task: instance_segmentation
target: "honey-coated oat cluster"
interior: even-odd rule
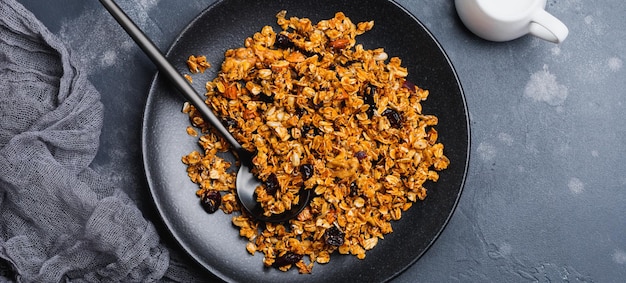
[[[413,203],[426,197],[425,181],[438,181],[438,172],[446,168],[449,163],[434,127],[438,117],[422,114],[421,103],[430,93],[406,80],[407,70],[397,57],[389,58],[382,48],[367,50],[355,40],[357,36],[373,28],[373,21],[355,24],[340,11],[334,17],[314,24],[307,18],[286,17],[286,11],[280,11],[276,20],[282,30],[277,32],[269,25],[245,40],[243,47],[226,51],[221,70],[215,79],[206,83],[206,102],[244,148],[256,153],[253,171],[265,185],[256,189],[257,197],[268,215],[282,213],[298,202],[298,192],[303,188],[315,191],[311,203],[295,218],[286,223],[259,223],[243,212],[236,199],[235,174],[226,170],[232,166],[218,155],[229,150],[227,143],[211,131],[194,107],[186,103],[182,111],[188,114],[193,125],[201,130],[199,142],[204,152],[195,151],[183,157],[190,179],[199,185],[197,194],[206,210],[212,212],[220,208],[227,213],[233,213],[232,222],[249,241],[245,249],[252,254],[259,252],[264,255],[263,264],[285,271],[296,265],[300,273],[310,273],[315,263],[328,263],[332,253],[351,254],[361,259],[387,234],[393,231],[391,221],[398,220]],[[203,56],[191,56],[188,63],[192,72],[200,70],[199,66],[209,66]],[[186,132],[195,135],[196,131],[190,127]]]

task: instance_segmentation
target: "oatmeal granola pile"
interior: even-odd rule
[[[351,254],[361,259],[387,234],[393,231],[391,221],[396,220],[417,201],[426,198],[425,181],[438,181],[438,172],[448,167],[449,161],[443,152],[444,146],[437,142],[437,116],[422,114],[421,103],[430,93],[406,80],[407,70],[397,57],[389,57],[382,48],[367,50],[354,39],[373,28],[373,21],[355,24],[340,11],[334,17],[314,24],[307,18],[286,17],[286,11],[280,11],[276,20],[282,30],[277,32],[269,25],[245,40],[243,47],[226,51],[219,76],[206,84],[206,102],[244,148],[256,153],[253,171],[264,184],[256,189],[257,198],[268,215],[282,213],[298,202],[298,193],[302,187],[314,191],[312,202],[298,216],[287,223],[259,223],[243,212],[236,199],[235,174],[227,170],[231,166],[219,154],[228,151],[227,143],[211,131],[194,107],[186,103],[183,110],[202,134],[198,140],[205,152],[195,151],[182,158],[191,180],[199,185],[197,193],[205,210],[212,212],[220,208],[227,213],[234,213],[232,222],[249,241],[245,249],[252,254],[259,252],[264,255],[263,264],[285,271],[296,265],[300,273],[310,273],[315,263],[328,263],[332,253]],[[203,57],[190,57],[189,67],[195,67],[206,63]],[[188,134],[198,134],[194,129],[188,129]]]

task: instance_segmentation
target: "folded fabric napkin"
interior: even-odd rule
[[[113,186],[88,167],[97,152],[101,127],[103,122],[103,107],[98,93],[76,64],[67,48],[37,20],[35,16],[14,0],[0,0],[0,246],[0,260],[16,274],[14,279],[21,282],[112,282],[155,281],[164,277],[170,266],[169,252],[160,242],[154,226],[144,218],[136,206],[122,190]],[[6,268],[0,268],[0,282],[8,277]]]

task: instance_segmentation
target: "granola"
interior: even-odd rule
[[[263,181],[275,184],[276,188],[270,190],[264,185],[256,189],[257,198],[268,215],[289,210],[301,188],[314,190],[314,199],[296,218],[286,223],[259,223],[243,212],[236,199],[235,174],[227,170],[231,166],[219,154],[228,151],[227,143],[211,131],[195,108],[187,103],[182,107],[193,125],[201,130],[199,142],[205,152],[194,151],[183,157],[190,179],[199,185],[197,195],[202,199],[221,193],[221,201],[206,201],[213,206],[217,205],[226,213],[233,213],[232,222],[249,241],[245,248],[250,254],[263,253],[263,264],[286,271],[295,266],[302,273],[311,273],[314,263],[328,263],[333,252],[353,255],[360,259],[392,230],[392,221],[399,220],[415,201],[426,199],[425,181],[438,181],[438,173],[450,164],[435,128],[438,121],[436,116],[423,114],[421,102],[427,99],[429,92],[406,80],[408,73],[399,58],[387,56],[383,48],[368,50],[356,42],[356,36],[371,30],[374,25],[373,21],[355,24],[340,11],[333,18],[313,23],[307,18],[287,17],[284,10],[277,14],[278,33],[268,25],[244,41],[244,46],[226,51],[220,72],[215,79],[206,83],[206,102],[244,148],[256,153],[253,172]],[[191,72],[203,71],[199,66],[209,64],[195,56],[188,61]],[[199,134],[188,129],[189,134]]]

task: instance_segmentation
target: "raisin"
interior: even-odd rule
[[[350,196],[354,197],[358,195],[358,187],[356,183],[357,182],[352,182],[350,185],[349,190],[350,188]]]
[[[224,117],[226,118],[222,119],[222,123],[226,128],[235,127],[237,126],[237,121],[229,117]]]
[[[377,87],[373,85],[369,84],[365,87],[364,94],[364,102],[369,105],[369,107],[366,112],[368,116],[371,119],[373,117],[376,110],[376,104],[374,100],[374,97],[377,91]]]
[[[288,251],[290,252],[287,252],[283,255],[276,258],[273,264],[274,267],[280,267],[292,264],[294,264],[300,261],[303,257],[303,255],[298,254]]]
[[[378,157],[376,159],[372,159],[372,163],[371,161],[373,167],[377,166],[382,161],[380,156],[376,156]]]
[[[340,63],[340,65],[344,67],[348,67],[354,64],[359,63],[359,61],[357,60],[348,60],[350,61],[346,61],[345,63]]]
[[[262,92],[259,96],[261,101],[265,102],[266,103],[270,104],[274,102],[274,97],[271,95],[267,95],[263,93]]]
[[[366,103],[367,103],[372,106],[375,106],[374,97],[377,92],[377,87],[374,85],[368,84],[366,87],[365,91]]]
[[[264,181],[266,192],[270,195],[275,195],[278,190],[280,189],[280,185],[278,181],[277,176],[273,173],[268,176],[268,178]]]
[[[382,116],[386,117],[389,121],[392,127],[397,128],[397,129],[402,127],[402,118],[401,114],[394,110],[389,108],[387,108],[384,112],[383,110]]]
[[[309,51],[303,48],[297,48],[299,52],[303,54],[304,56],[308,58],[308,57],[312,57],[316,55],[320,55],[319,54],[312,51]]]
[[[321,134],[321,130],[319,128],[309,125],[303,125],[301,129],[303,135],[307,136],[305,135],[317,136]]]
[[[336,246],[340,246],[343,245],[344,241],[345,233],[341,231],[335,226],[332,226],[326,230],[324,234],[325,240],[328,245]]]
[[[305,114],[307,113],[306,109],[300,107],[296,107],[295,112],[296,116],[301,117]]]
[[[219,208],[221,204],[221,194],[217,191],[209,191],[205,193],[204,193],[201,198],[201,205],[206,212],[208,213],[212,213],[216,212]]]
[[[319,102],[321,103],[315,104],[313,102],[312,107],[314,110],[318,110],[322,108],[323,106],[323,102]]]
[[[355,153],[354,156],[355,157],[360,161],[361,161],[367,157],[367,153],[364,151],[359,151]]]
[[[309,179],[313,176],[314,172],[314,168],[312,164],[304,164],[300,166],[300,171],[302,175],[303,180],[305,181]]]
[[[275,43],[276,47],[283,49],[293,48],[295,46],[291,39],[286,35],[284,34],[278,34],[277,36],[276,34],[276,39]]]

